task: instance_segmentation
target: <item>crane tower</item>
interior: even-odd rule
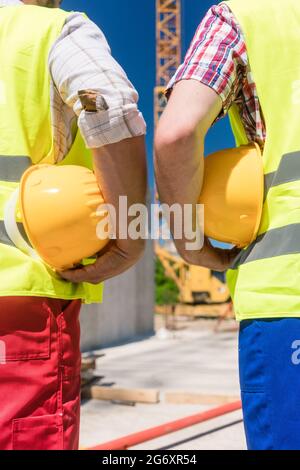
[[[181,0],[156,0],[156,82],[154,102],[155,120],[156,125],[163,110],[165,105],[164,91],[169,81],[176,71],[181,62]]]

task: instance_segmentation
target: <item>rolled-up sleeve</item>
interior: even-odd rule
[[[68,18],[61,35],[52,48],[49,57],[49,66],[52,79],[63,101],[73,109],[78,118],[78,125],[88,148],[95,148],[118,142],[125,139],[145,134],[146,130],[146,125],[142,115],[138,108],[138,94],[125,72],[112,56],[109,46],[103,33],[94,23],[80,13],[74,13]]]
[[[248,59],[244,37],[238,23],[227,4],[221,3],[210,8],[198,28],[183,62],[178,69],[168,85],[166,92],[168,97],[174,85],[181,80],[185,80],[194,79],[211,88],[219,95],[223,103],[223,110],[219,118],[226,114],[233,103],[239,95],[246,78],[248,63]]]

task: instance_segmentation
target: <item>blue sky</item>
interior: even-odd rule
[[[148,124],[147,144],[151,186],[153,185],[152,168],[153,115],[153,91],[155,84],[155,0],[63,0],[62,7],[67,10],[84,11],[104,32],[109,42],[114,56],[123,67],[139,92],[140,96],[140,107]],[[199,23],[210,6],[218,2],[209,0],[182,0],[183,12],[182,16],[183,40],[183,54],[185,53]],[[213,127],[208,136],[206,143],[206,154],[219,149],[229,147],[234,145],[227,119],[224,119]]]

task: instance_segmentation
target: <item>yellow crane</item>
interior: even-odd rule
[[[182,55],[181,38],[181,0],[156,0],[156,82],[154,102],[155,124],[156,125],[163,110],[165,105],[164,91],[169,81],[172,77],[180,64]]]
[[[172,254],[157,244],[155,248],[155,252],[160,261],[163,266],[166,275],[174,281],[179,291],[179,302],[183,305],[213,304],[224,303],[229,300],[229,292],[225,282],[224,276],[220,273],[216,273],[206,268],[190,265],[184,261],[178,256]]]

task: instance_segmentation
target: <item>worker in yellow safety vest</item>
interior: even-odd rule
[[[143,252],[144,242],[119,236],[117,227],[116,236],[99,252],[101,245],[93,245],[87,231],[82,231],[80,246],[73,247],[73,241],[68,241],[74,250],[95,256],[93,260],[86,259],[74,269],[63,269],[73,265],[63,263],[64,251],[60,251],[63,245],[58,237],[55,244],[42,246],[47,263],[37,256],[30,243],[34,244],[34,235],[43,232],[48,241],[56,222],[61,238],[71,231],[79,206],[84,205],[82,224],[89,223],[84,217],[96,217],[97,204],[104,201],[114,206],[118,217],[120,195],[128,197],[128,204],[144,203],[146,190],[145,123],[137,106],[138,94],[122,69],[111,55],[109,47],[101,30],[83,14],[60,10],[60,0],[0,0],[0,273],[0,450],[51,450],[78,449],[80,397],[80,335],[78,319],[81,303],[102,302],[102,282],[125,271],[137,261]],[[9,214],[13,198],[25,171],[26,177],[21,187],[24,222],[16,211],[15,231]],[[76,165],[59,172],[61,192],[52,184],[58,174],[39,164],[58,165]],[[59,192],[54,211],[40,210],[42,202]],[[50,263],[56,256],[56,271]],[[80,239],[73,229],[75,243]],[[76,170],[77,166],[86,167],[86,171]],[[95,177],[89,170],[93,165]],[[98,253],[87,253],[91,249]]]
[[[215,238],[230,231],[230,236],[218,237],[224,241],[233,241],[239,248],[227,249],[213,246],[207,236],[201,249],[188,250],[186,237],[174,240],[179,252],[187,262],[221,271],[228,270],[227,277],[237,318],[240,323],[239,350],[240,380],[246,437],[249,449],[300,449],[300,416],[299,412],[300,364],[300,147],[299,135],[300,101],[300,4],[298,0],[230,0],[212,6],[199,26],[185,59],[168,86],[169,102],[159,124],[156,136],[156,177],[161,200],[165,203],[191,204],[195,209],[199,199],[204,203],[204,233]],[[238,149],[254,146],[260,147],[264,186],[262,194],[259,172],[254,180],[252,172],[244,172],[242,178],[236,178],[236,166],[228,166],[228,158],[221,151],[214,160],[214,173],[210,171],[203,157],[205,137],[212,124],[228,113]],[[247,204],[257,198],[261,200],[252,216],[255,223],[245,239],[246,243],[239,243],[240,229],[249,217]],[[218,192],[221,187],[224,205],[215,211],[215,197],[209,194],[210,187]],[[230,226],[232,202],[236,206],[240,201],[240,207],[234,226]],[[257,164],[257,155],[253,160],[252,170]],[[228,182],[223,186],[224,174]],[[193,210],[195,224],[197,210]],[[248,182],[257,180],[251,187]]]

